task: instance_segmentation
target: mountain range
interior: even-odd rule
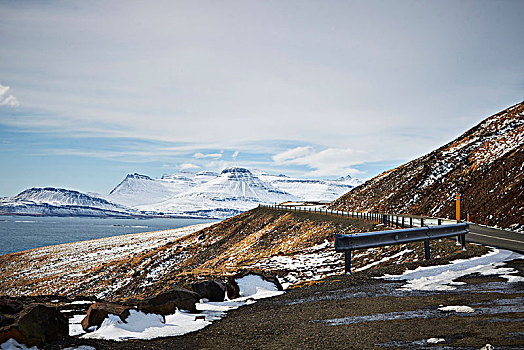
[[[157,179],[141,174],[130,174],[107,195],[87,194],[71,190],[56,188],[33,188],[26,190],[14,197],[0,199],[0,214],[55,215],[88,216],[183,216],[215,218],[227,218],[253,208],[262,203],[268,204],[277,202],[309,200],[331,202],[361,182],[349,176],[335,180],[303,179],[292,178],[285,175],[273,175],[260,170],[251,171],[241,167],[232,167],[223,170],[220,174],[211,171],[191,172],[182,172],[170,175],[165,175]]]
[[[455,203],[456,195],[460,195],[462,219],[466,219],[469,213],[471,222],[518,231],[524,231],[524,101],[484,120],[449,143],[427,154],[394,169],[385,172],[362,184],[332,203],[331,208],[341,210],[378,211],[379,207],[390,212],[440,217],[455,218]]]

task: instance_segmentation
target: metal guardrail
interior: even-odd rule
[[[425,249],[425,260],[430,259],[430,251],[429,240],[452,237],[457,237],[457,243],[461,243],[463,251],[465,248],[465,236],[469,231],[469,223],[458,223],[454,220],[439,218],[434,218],[406,215],[398,215],[387,213],[383,214],[368,212],[352,212],[333,210],[315,207],[288,205],[258,205],[260,206],[280,210],[336,215],[345,217],[371,220],[394,228],[401,228],[396,230],[381,231],[362,233],[358,233],[351,235],[343,235],[337,234],[335,238],[335,251],[345,253],[345,269],[346,273],[350,273],[351,265],[351,251],[357,249],[363,249],[397,244],[401,244],[418,241],[424,241]],[[443,224],[444,223],[454,223],[452,224]]]
[[[269,205],[259,204],[259,206],[278,210],[282,210],[300,212],[307,212],[321,214],[334,215],[346,217],[364,219],[374,221],[395,228],[408,228],[456,223],[458,221],[444,218],[434,218],[421,216],[405,215],[399,215],[387,213],[359,212],[355,212],[335,210],[326,209],[319,206],[277,205]]]
[[[458,237],[461,243],[463,251],[465,248],[465,236],[469,231],[469,223],[460,223],[456,224],[424,227],[362,233],[357,233],[350,235],[337,234],[335,237],[335,251],[345,253],[345,272],[350,274],[351,266],[351,251],[357,249],[362,249],[386,246],[388,245],[401,244],[412,242],[421,241],[425,241],[425,260],[430,259],[430,250],[429,241],[433,239],[438,239],[450,237]]]

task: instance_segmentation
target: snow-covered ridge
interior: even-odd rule
[[[66,216],[125,216],[138,214],[135,210],[108,201],[102,198],[72,190],[57,188],[47,187],[45,188],[32,188],[24,191],[12,198],[4,198],[0,199],[0,213],[5,214],[51,215]]]
[[[117,215],[168,215],[216,218],[227,218],[253,208],[260,204],[269,204],[277,202],[310,200],[317,201],[332,201],[351,189],[361,182],[349,176],[334,180],[292,178],[285,175],[273,175],[260,170],[251,171],[240,167],[231,167],[223,170],[220,174],[210,171],[193,172],[185,171],[156,178],[137,173],[129,174],[107,195],[87,194],[64,189],[48,188],[35,188],[27,190],[14,197],[0,200],[0,213],[15,213],[37,215],[87,215],[94,216]]]

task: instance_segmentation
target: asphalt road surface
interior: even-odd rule
[[[524,234],[503,230],[485,227],[474,224],[470,224],[470,232],[466,236],[466,241],[510,250],[523,254],[524,254]]]

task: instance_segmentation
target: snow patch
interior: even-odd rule
[[[267,294],[272,296],[273,293],[278,291],[277,287],[274,284],[263,279],[259,276],[250,274],[236,280],[238,286],[240,290],[240,297],[246,297],[256,295],[263,295]]]
[[[3,350],[37,350],[39,349],[35,346],[29,348],[23,344],[20,344],[15,340],[11,338],[2,344],[0,345],[0,349]]]
[[[445,342],[445,339],[441,338],[430,338],[425,341],[429,344],[435,344],[443,342]]]
[[[523,258],[524,256],[511,251],[499,249],[493,249],[492,251],[482,256],[464,260],[465,259],[456,260],[447,265],[443,265],[424,267],[420,267],[414,270],[407,270],[401,275],[386,275],[378,278],[393,280],[407,280],[407,283],[401,287],[401,289],[416,290],[452,290],[456,289],[457,282],[452,282],[456,279],[462,276],[478,273],[482,275],[498,275],[504,278],[509,282],[524,282],[524,278],[520,276],[514,276],[518,271],[512,268],[502,267],[506,261]]]
[[[453,311],[459,313],[470,313],[474,312],[474,309],[468,306],[442,306],[444,307],[439,307],[438,310],[443,311]]]
[[[81,338],[89,338],[122,341],[130,339],[151,339],[159,337],[177,336],[202,329],[213,322],[224,317],[227,311],[232,310],[244,305],[248,305],[253,303],[260,299],[276,296],[285,293],[282,291],[278,291],[272,283],[264,281],[257,275],[258,279],[248,278],[252,275],[249,275],[237,280],[243,297],[237,299],[221,302],[202,302],[196,304],[197,313],[192,313],[178,310],[173,314],[165,316],[165,322],[161,315],[153,314],[147,314],[137,310],[131,310],[127,319],[123,322],[118,316],[110,315],[105,319],[100,328],[90,333],[84,334]]]

